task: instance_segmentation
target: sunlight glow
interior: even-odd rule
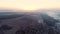
[[[3,8],[1,7],[8,8],[16,8],[24,10],[33,10],[42,9],[55,8],[60,8],[60,0],[0,0],[0,7]]]

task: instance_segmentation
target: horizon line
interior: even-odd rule
[[[0,10],[19,10],[26,11],[30,11],[41,10],[53,10],[56,9],[54,10],[60,9],[60,8],[44,8],[36,9],[30,10],[26,10],[18,8],[12,8],[0,7]]]

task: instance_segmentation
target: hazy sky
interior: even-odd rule
[[[29,10],[40,9],[53,8],[60,8],[60,0],[0,0],[0,8],[16,8],[25,10]]]

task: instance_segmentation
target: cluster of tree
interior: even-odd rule
[[[52,27],[49,27],[43,24],[39,24],[41,25],[35,25],[35,27],[29,27],[29,26],[24,29],[22,28],[17,30],[15,34],[60,34],[60,32],[56,29]]]
[[[12,27],[7,25],[2,25],[0,28],[0,34],[4,34],[4,30],[5,31],[12,29]]]
[[[23,16],[25,15],[15,14],[13,15],[6,15],[0,16],[0,20],[9,19],[10,19]]]
[[[0,23],[2,23],[2,20],[9,19],[11,19],[24,16],[25,15],[15,14],[13,15],[0,15]]]
[[[32,17],[29,16],[28,17],[24,17],[20,19],[19,21],[21,20],[22,21],[24,22],[24,24],[26,24],[27,26],[23,26],[23,28],[20,27],[20,29],[18,29],[15,34],[60,34],[60,32],[58,31],[58,29],[55,28],[55,25],[59,21],[47,15],[41,14],[41,16],[44,22],[43,23],[39,23]],[[0,27],[0,34],[4,34],[4,31],[6,31],[9,30],[13,28],[11,26],[8,26],[8,25],[3,25]],[[17,17],[18,15],[17,16],[16,15],[13,17],[13,15],[11,17],[10,16],[8,18],[7,17],[1,18],[1,19],[11,19],[11,18],[14,18],[16,16]],[[22,22],[20,24],[22,24]],[[26,22],[28,22],[26,23]],[[32,24],[30,25],[30,24]],[[34,22],[34,23],[33,23]],[[36,23],[36,24],[35,23]],[[21,25],[20,25],[21,26]],[[32,25],[32,26],[31,26]]]
[[[40,23],[39,25],[39,23],[32,26],[34,27],[28,27],[30,26],[27,27],[23,26],[26,28],[21,28],[17,30],[15,34],[60,34],[60,32],[58,31],[59,30],[54,27],[56,25],[54,24],[58,22],[58,20],[56,20],[53,18],[47,15],[43,15],[42,13],[42,18],[44,22],[45,23]]]

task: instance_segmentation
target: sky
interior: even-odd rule
[[[34,10],[41,9],[45,9],[56,8],[60,8],[60,0],[0,0],[0,9],[3,8],[8,8],[13,9],[11,8],[16,9],[29,10]]]

